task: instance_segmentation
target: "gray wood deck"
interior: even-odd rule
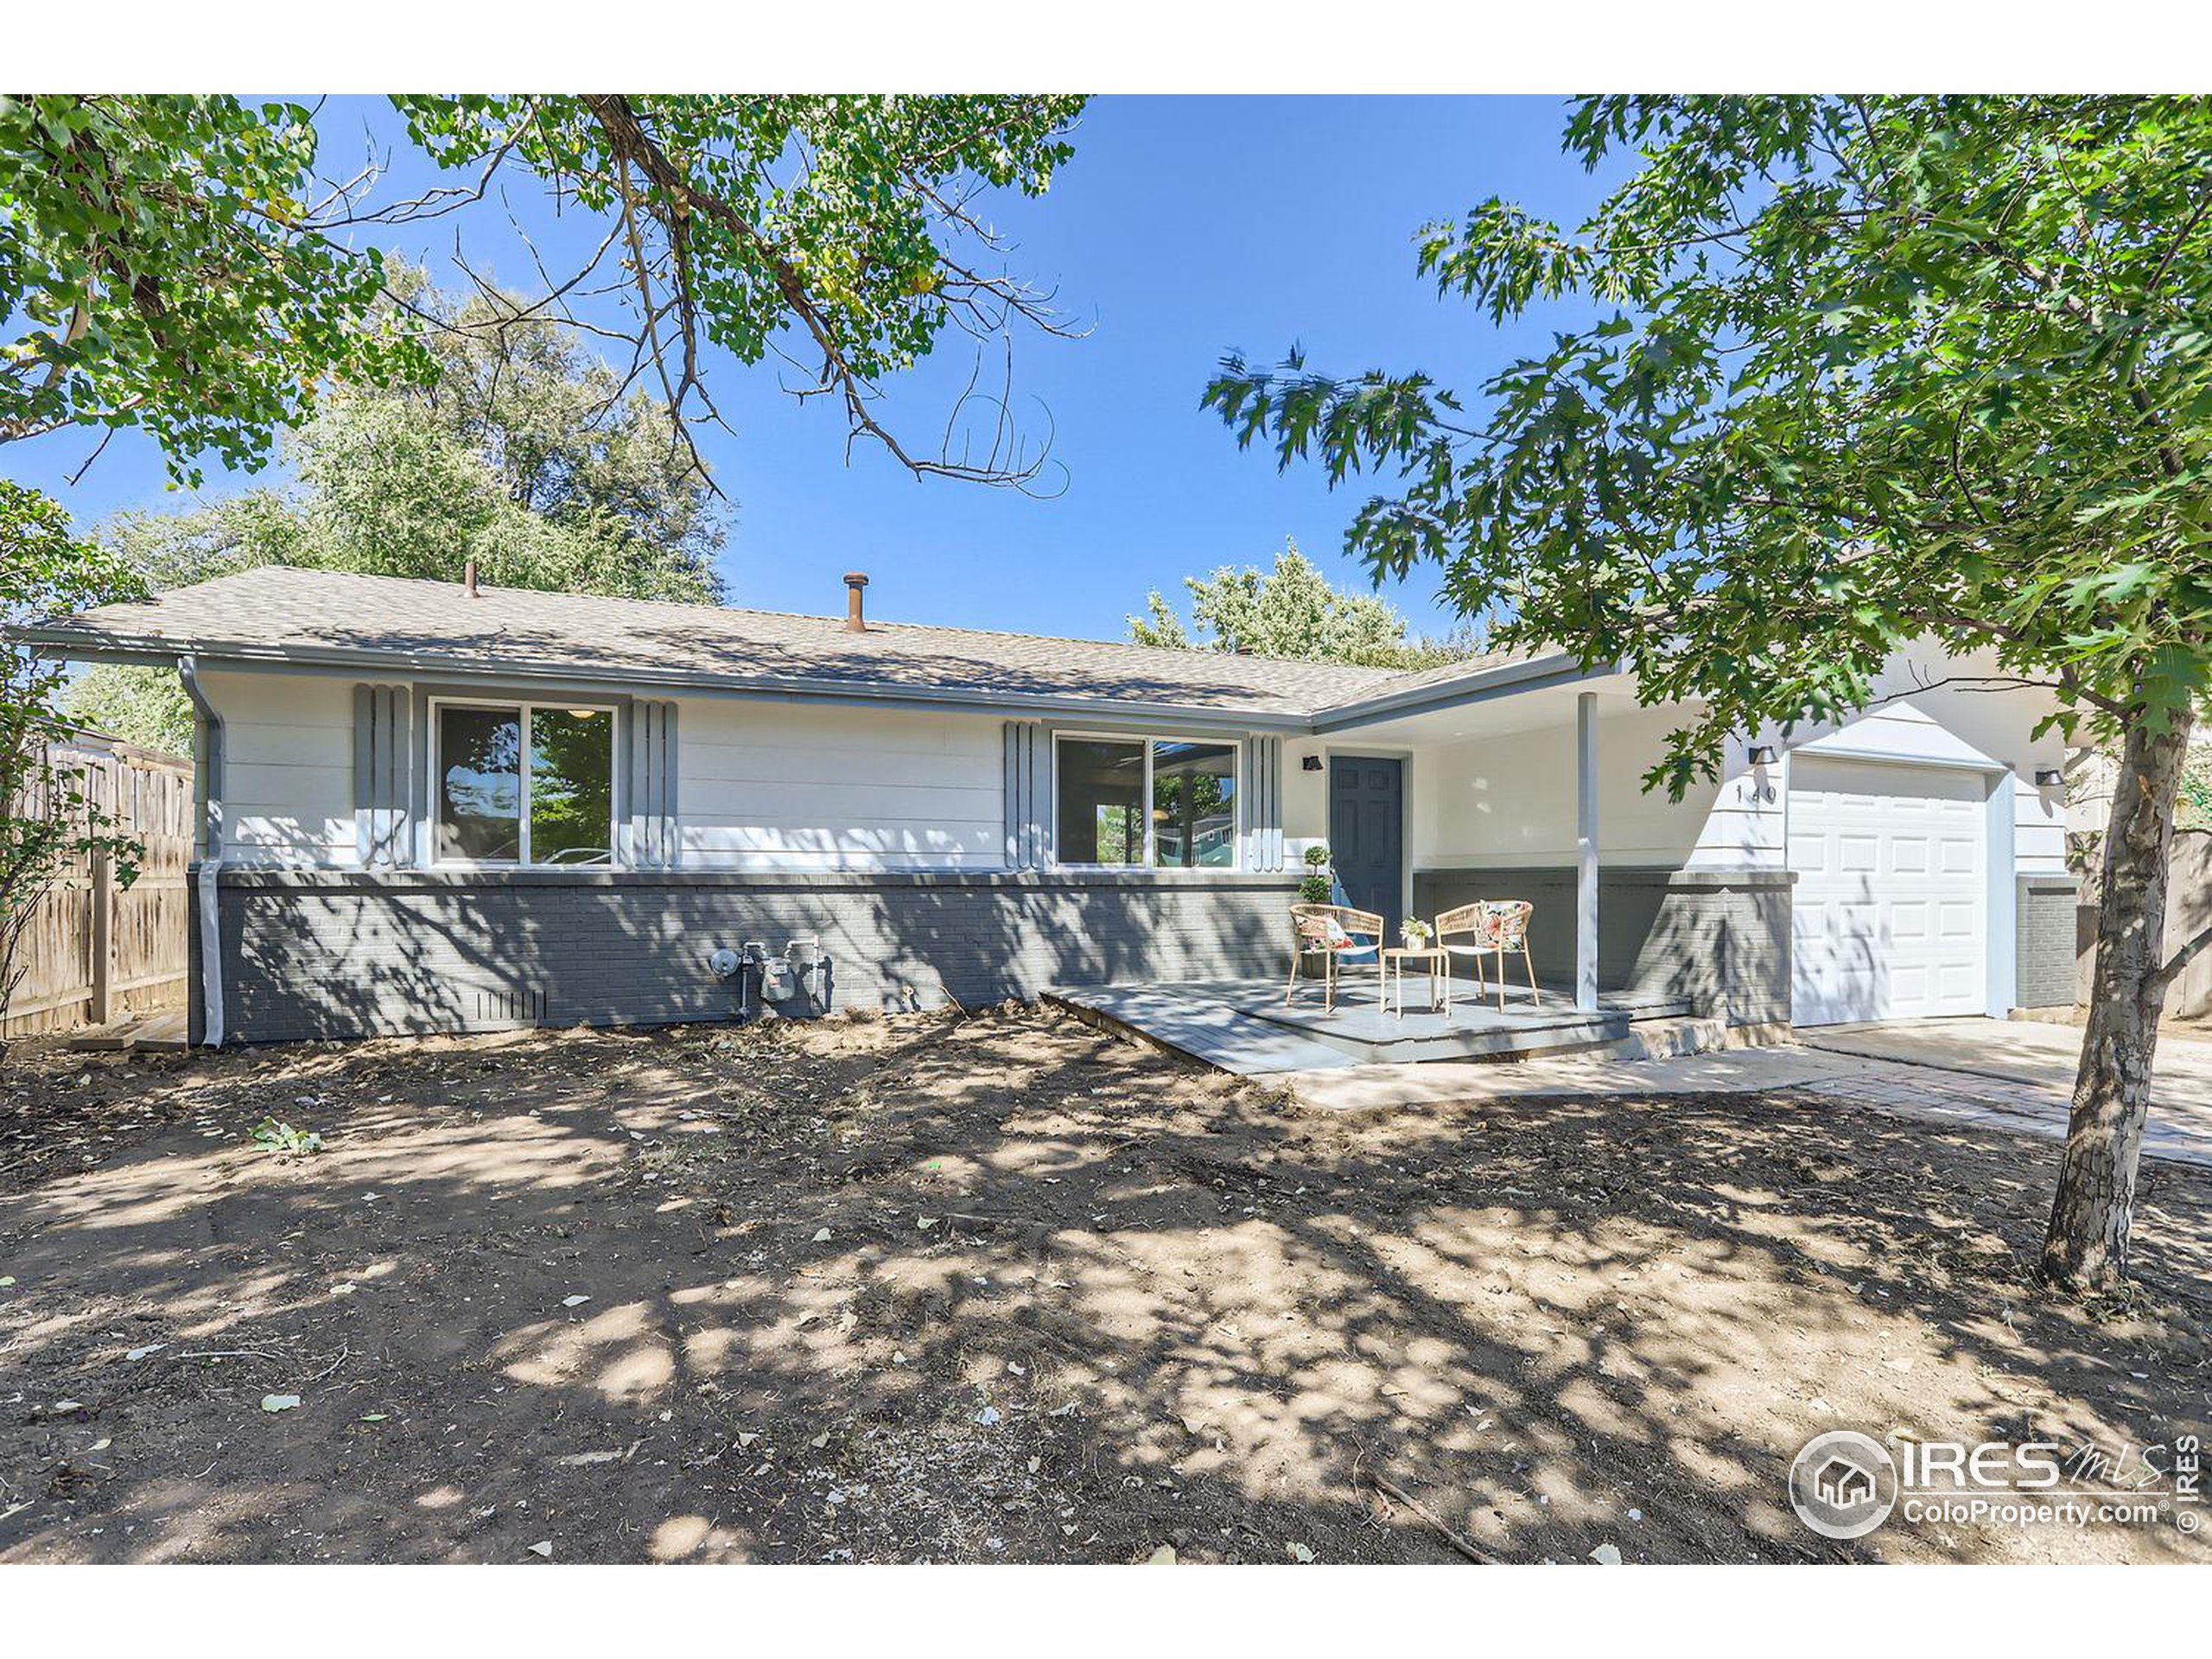
[[[1478,1001],[1465,982],[1456,984],[1449,1014],[1430,1012],[1426,980],[1416,975],[1407,986],[1407,1010],[1402,1018],[1379,1004],[1373,978],[1361,977],[1341,988],[1336,1009],[1325,1010],[1319,988],[1305,988],[1286,1007],[1281,980],[1237,979],[1179,982],[1151,985],[1059,987],[1047,992],[1047,999],[1096,1021],[1124,1027],[1152,1041],[1242,1076],[1392,1062],[1514,1058],[1595,1048],[1626,1037],[1633,1020],[1682,1017],[1689,1007],[1681,999],[1605,992],[1595,1013],[1575,1009],[1571,994],[1548,988],[1533,1001],[1527,989],[1508,993],[1503,1013],[1492,997]]]

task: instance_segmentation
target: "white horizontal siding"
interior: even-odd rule
[[[2067,800],[2064,788],[2039,789],[2033,785],[2031,774],[2013,779],[2015,861],[2021,874],[2063,874],[2066,868]]]
[[[356,861],[353,768],[353,681],[344,677],[301,674],[206,673],[201,686],[225,724],[224,857],[234,862],[323,866],[350,865]]]
[[[835,789],[869,790],[880,788],[982,790],[995,795],[1003,785],[1000,768],[995,764],[979,771],[940,751],[909,751],[876,748],[817,751],[831,777],[806,779],[800,786],[808,790]],[[728,747],[709,744],[695,747],[682,741],[679,721],[679,757],[687,763],[683,776],[702,784],[776,788],[791,784],[792,752],[789,748],[755,745]]]
[[[1419,749],[1413,760],[1414,855],[1418,868],[1570,867],[1577,861],[1576,734],[1570,722]],[[1680,804],[1643,786],[1643,773],[1661,759],[1666,734],[1682,717],[1671,710],[1638,710],[1603,715],[1597,723],[1600,855],[1608,865],[1756,864],[1778,859],[1779,812],[1765,810],[1732,771],[1727,782],[1695,784]]]
[[[748,870],[996,868],[1003,857],[1001,721],[988,715],[940,715],[703,698],[683,700],[677,718],[677,826],[686,868]],[[341,676],[211,672],[202,683],[226,726],[225,858],[238,862],[334,867],[356,862],[353,765],[353,680]]]
[[[1605,864],[1781,868],[1786,866],[1782,767],[1751,768],[1746,752],[1753,741],[1787,750],[1872,754],[1896,762],[1980,760],[2009,768],[2013,863],[2024,874],[2063,869],[2065,825],[2063,791],[2033,785],[2034,771],[2063,764],[2064,742],[2055,732],[2034,736],[2034,727],[2052,705],[2048,691],[2011,685],[1994,662],[1926,651],[1901,654],[1875,685],[1876,707],[1839,728],[1818,724],[1731,738],[1724,748],[1719,782],[1694,782],[1681,804],[1643,788],[1641,775],[1662,757],[1668,732],[1682,716],[1662,709],[1602,713],[1598,729],[1600,856]],[[1566,715],[1543,727],[1442,744],[1415,744],[1409,774],[1413,858],[1420,868],[1569,865],[1575,860],[1574,728]],[[1326,832],[1323,774],[1301,774],[1289,788],[1294,835],[1321,838]]]
[[[681,830],[683,868],[748,871],[861,871],[984,869],[1000,867],[1001,832],[998,827],[944,830],[849,825],[830,830],[697,828],[686,824]]]
[[[677,821],[684,868],[801,871],[997,868],[1003,861],[1001,721],[991,716],[845,709],[732,700],[686,699],[678,709]]]
[[[992,714],[917,712],[722,698],[680,700],[677,766],[678,830],[687,868],[757,870],[997,868],[1004,860],[1002,720]],[[212,671],[202,681],[226,728],[226,859],[341,868],[356,861],[353,766],[353,676]],[[1409,855],[1419,868],[1571,864],[1574,859],[1573,732],[1571,719],[1541,728],[1411,747]],[[1878,690],[1891,699],[1852,728],[1840,745],[1910,758],[1955,741],[2012,767],[2015,863],[2023,872],[2063,870],[2065,827],[2060,791],[2034,788],[2033,769],[2063,764],[2063,739],[2030,734],[2049,694],[1945,683],[1947,675],[1993,671],[1991,665],[1928,655],[1901,660]],[[1606,863],[1783,867],[1783,804],[1763,798],[1779,776],[1749,777],[1741,741],[1728,744],[1720,782],[1697,785],[1680,805],[1642,789],[1640,773],[1658,757],[1671,716],[1660,709],[1605,714],[1599,722],[1601,855]],[[1286,746],[1286,831],[1294,842],[1326,836],[1326,772],[1301,771],[1302,757],[1360,749],[1357,734]],[[1821,727],[1761,739],[1800,748],[1827,734]]]

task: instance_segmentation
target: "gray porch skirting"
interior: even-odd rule
[[[1737,1025],[1787,1024],[1791,1008],[1790,907],[1793,874],[1781,871],[1601,868],[1599,884],[1599,981],[1605,989],[1687,999],[1697,1014]],[[1571,868],[1421,869],[1414,875],[1414,910],[1425,917],[1477,899],[1518,899],[1535,903],[1529,949],[1537,975],[1553,982],[1572,982],[1574,971],[1577,873]]]
[[[226,1038],[264,1041],[579,1024],[654,1024],[727,1019],[737,1013],[738,990],[708,969],[709,952],[759,939],[778,952],[795,936],[819,935],[836,1008],[895,1009],[1033,998],[1052,983],[1209,978],[1283,971],[1295,878],[1185,872],[766,874],[632,871],[311,872],[225,868],[218,882]],[[193,928],[192,1033],[205,1033],[200,931]]]

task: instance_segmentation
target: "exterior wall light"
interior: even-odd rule
[[[2034,784],[2040,788],[2062,787],[2064,782],[2063,770],[2056,768],[2039,768],[2034,773]]]
[[[1777,752],[1774,747],[1766,745],[1752,746],[1749,751],[1749,763],[1754,766],[1765,766],[1774,765],[1777,759]]]
[[[1301,769],[1306,772],[1317,772],[1323,770],[1323,760],[1319,755],[1307,754],[1301,759]]]

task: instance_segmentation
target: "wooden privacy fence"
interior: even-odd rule
[[[2176,834],[2169,868],[2167,904],[2164,935],[2165,950],[2171,952],[2212,925],[2212,830],[2188,830]],[[2164,1012],[2169,1018],[2201,1019],[2212,1017],[2212,953],[2196,958],[2168,988]],[[2097,935],[2097,875],[2094,865],[2082,880],[2082,895],[2076,913],[2076,1007],[2086,1010],[2090,995]]]
[[[2172,951],[2212,924],[2212,831],[2194,830],[2177,835],[2170,870],[2165,949]],[[2196,958],[2170,988],[2166,1007],[2169,1015],[2195,1018],[2212,1017],[2212,953]]]
[[[83,793],[102,816],[108,831],[137,841],[143,848],[136,880],[124,888],[105,849],[76,857],[41,899],[26,925],[16,960],[24,971],[0,1017],[0,1038],[65,1030],[183,1004],[186,1000],[190,907],[187,878],[194,832],[192,763],[88,733],[55,741],[52,752],[56,767],[78,772]]]

